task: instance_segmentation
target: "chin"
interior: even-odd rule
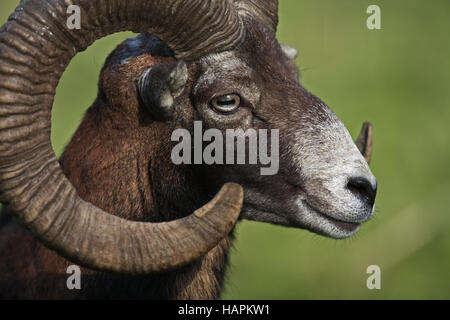
[[[372,217],[373,212],[361,222],[342,219],[337,219],[330,214],[325,213],[308,204],[306,200],[299,200],[294,207],[285,210],[279,211],[275,213],[253,205],[244,205],[244,209],[241,213],[242,219],[268,223],[287,227],[303,229],[328,238],[337,239],[344,239],[354,236],[360,229],[361,225]]]
[[[335,239],[343,239],[348,238],[356,234],[359,230],[362,222],[341,218],[337,219],[330,214],[324,212],[312,206],[306,200],[302,200],[297,202],[299,208],[299,212],[295,218],[298,222],[300,224],[304,225],[306,229],[320,235]],[[368,217],[363,220],[367,221]]]

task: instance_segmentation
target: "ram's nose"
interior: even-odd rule
[[[347,184],[347,189],[351,191],[354,195],[356,197],[368,207],[373,208],[377,192],[377,183],[374,178],[374,182],[368,181],[370,180],[364,177],[354,177],[350,178]]]

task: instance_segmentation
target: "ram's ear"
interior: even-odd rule
[[[184,89],[188,79],[188,70],[185,62],[180,60],[172,63],[160,63],[144,71],[138,82],[138,91],[141,102],[145,108],[155,120],[167,120],[172,118],[174,110],[174,100],[181,95]]]
[[[281,47],[284,52],[290,59],[295,60],[297,58],[298,54],[298,50],[295,48],[285,44],[281,44]]]

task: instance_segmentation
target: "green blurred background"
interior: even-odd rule
[[[375,124],[374,158],[371,166],[379,182],[376,216],[352,239],[336,241],[317,236],[302,230],[291,229],[244,221],[237,226],[237,239],[232,255],[224,299],[450,299],[450,291],[450,129],[450,0],[398,0],[394,1],[372,0],[280,0],[280,23],[278,35],[280,42],[295,46],[300,52],[297,63],[301,71],[303,85],[326,102],[338,115],[353,135],[357,135],[363,120],[369,120]],[[71,63],[58,88],[53,116],[54,121],[52,137],[55,150],[58,155],[68,142],[86,110],[96,97],[98,74],[106,57],[122,39],[129,37],[132,33],[120,33],[98,41],[84,53],[77,56]],[[366,26],[366,9],[371,3],[381,6],[382,30],[368,30]],[[368,290],[366,286],[366,267],[377,264],[381,269],[382,290]],[[19,1],[15,0],[2,0],[0,6],[0,24],[4,23]]]

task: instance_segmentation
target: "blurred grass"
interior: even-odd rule
[[[318,298],[353,299],[415,299],[419,298],[450,299],[450,221],[448,201],[450,193],[450,136],[448,126],[450,115],[450,41],[450,2],[446,0],[425,1],[415,0],[340,0],[280,0],[280,14],[279,41],[299,48],[300,54],[296,61],[301,71],[303,85],[327,103],[343,121],[353,135],[357,134],[363,120],[371,120],[375,126],[375,149],[372,168],[379,181],[376,218],[364,226],[355,238],[338,242],[313,235],[305,231],[278,227],[258,223],[244,222],[237,227],[237,239],[232,255],[224,299],[314,299]],[[131,33],[121,33],[102,39],[72,61],[58,88],[53,115],[52,143],[58,155],[72,135],[87,108],[96,97],[98,75],[105,58],[121,40],[129,37]],[[372,264],[380,265],[382,272],[382,290],[372,292],[366,288],[366,267]],[[382,30],[371,31],[366,28],[366,8],[371,4],[378,4],[382,11]],[[0,22],[4,23],[17,4],[18,0],[2,0],[0,7]]]

